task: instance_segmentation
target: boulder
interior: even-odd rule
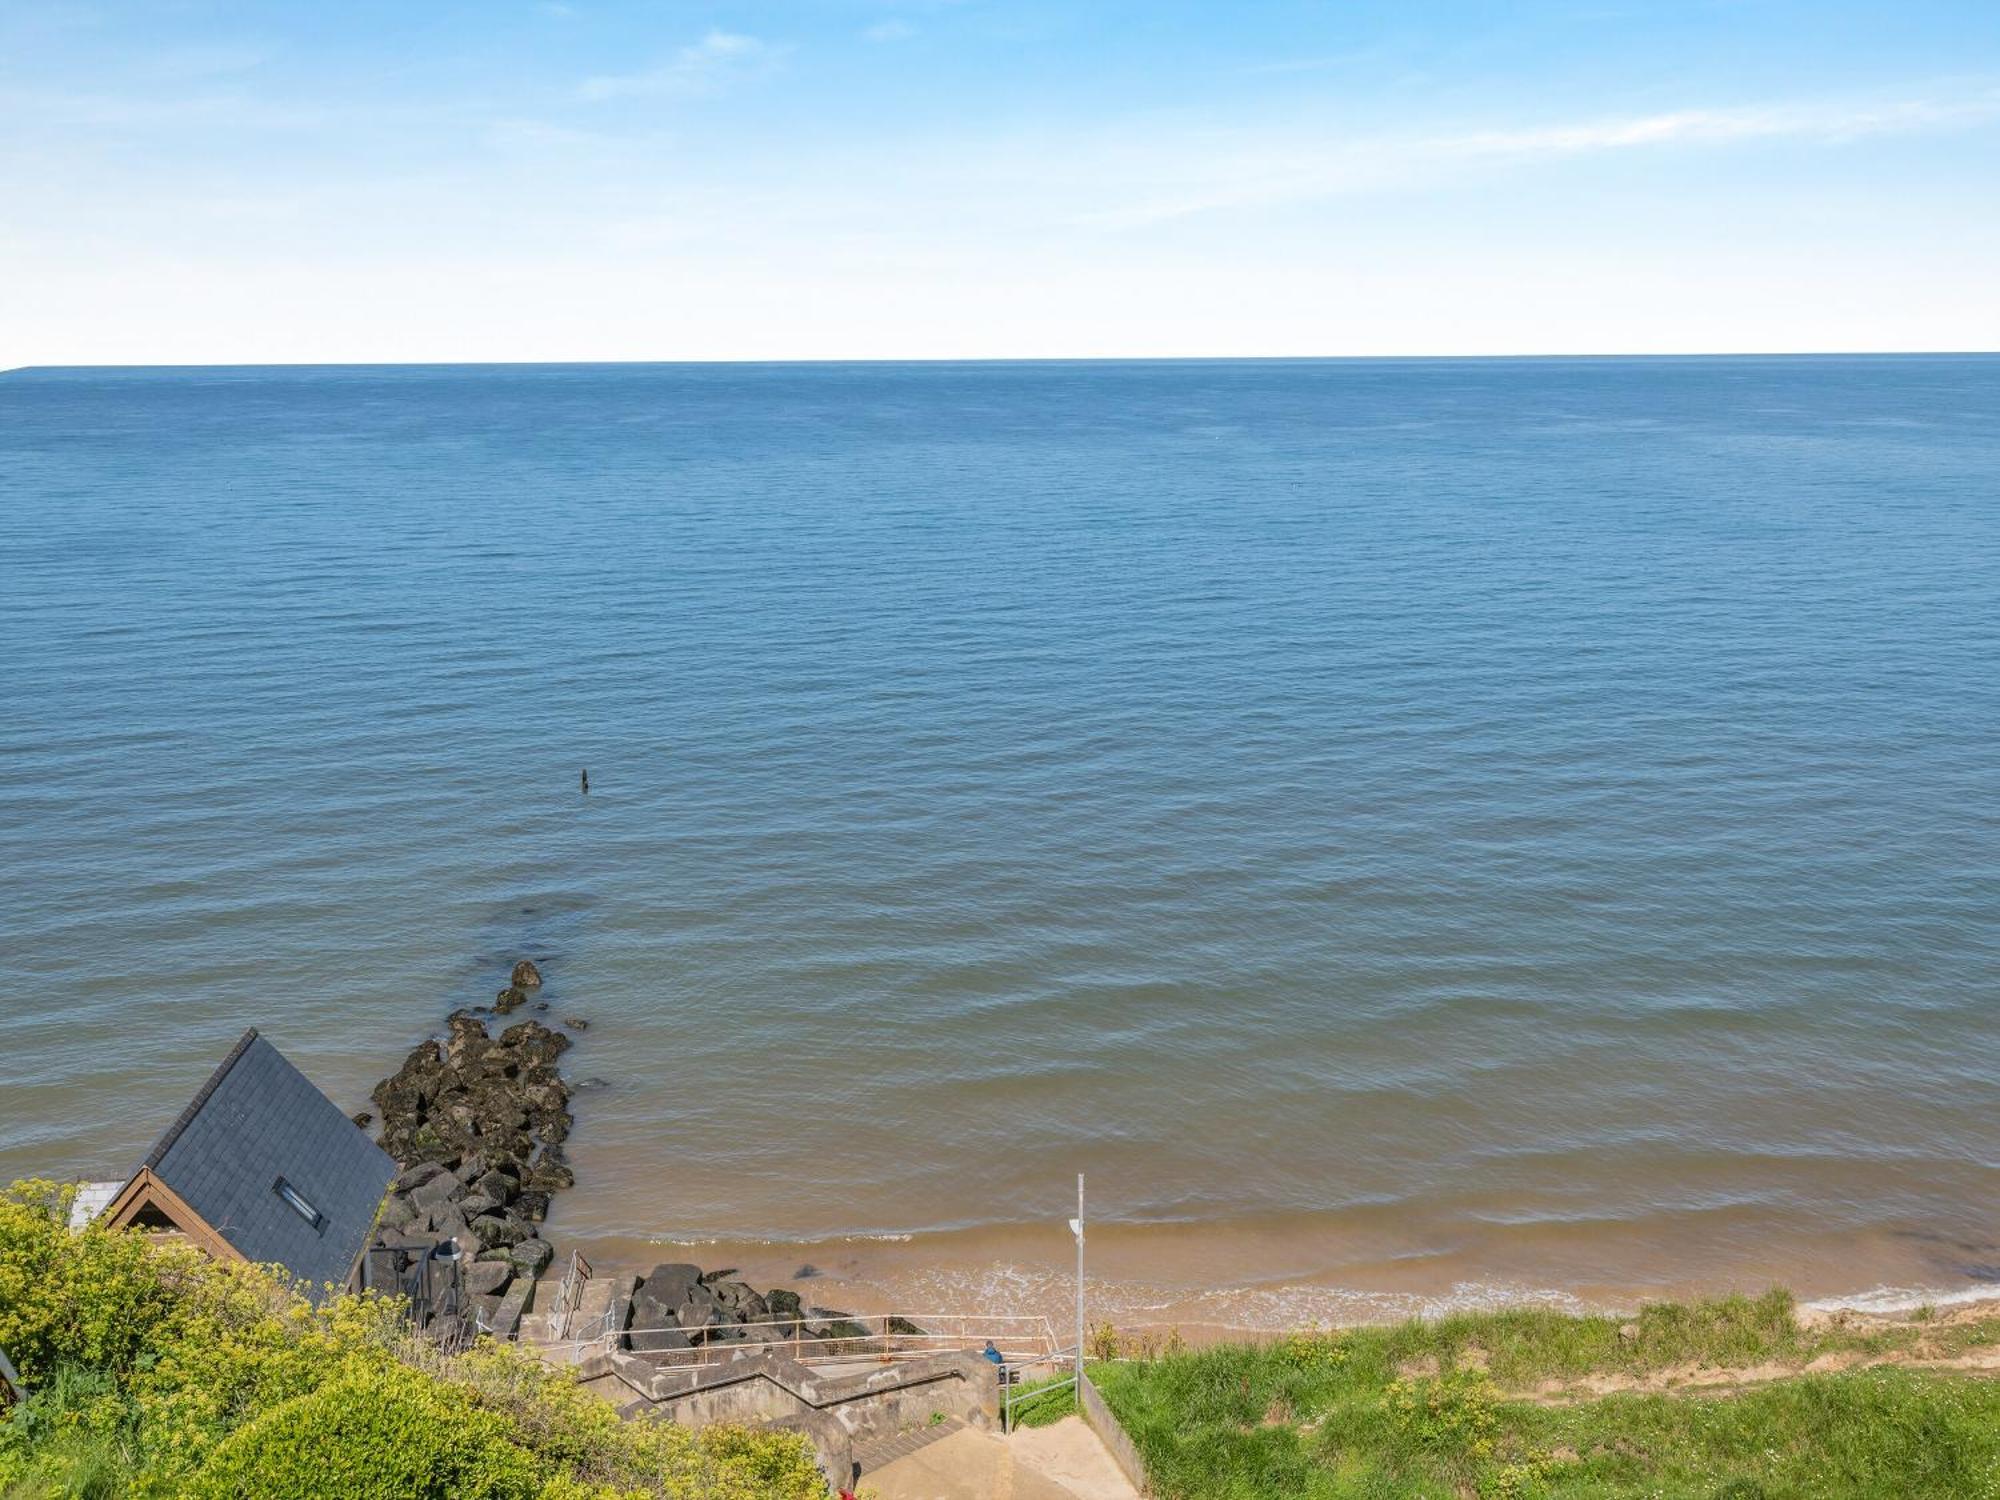
[[[481,1217],[500,1213],[506,1205],[487,1193],[475,1190],[467,1194],[453,1206],[470,1220],[475,1222]]]
[[[632,1331],[626,1336],[626,1344],[636,1353],[645,1353],[687,1350],[693,1347],[692,1341],[676,1327],[662,1327]]]
[[[386,1233],[427,1228],[429,1215],[415,1206],[407,1197],[392,1197],[384,1205],[378,1221],[378,1229]]]
[[[698,1284],[701,1273],[699,1267],[684,1263],[663,1263],[655,1267],[640,1283],[633,1296],[630,1326],[636,1329],[660,1328],[677,1323],[678,1310]]]
[[[480,1243],[482,1248],[516,1245],[535,1236],[527,1226],[512,1218],[489,1214],[472,1220],[469,1227],[472,1234]]]
[[[465,1185],[454,1175],[447,1171],[441,1171],[410,1192],[409,1199],[417,1209],[433,1214],[464,1197],[466,1193]]]
[[[689,1332],[713,1328],[728,1322],[742,1321],[727,1310],[708,1288],[698,1285],[689,1289],[687,1298],[676,1311],[675,1317],[681,1328]]]
[[[535,1277],[550,1264],[554,1256],[553,1246],[538,1238],[527,1238],[513,1245],[509,1254],[514,1265],[527,1277]]]
[[[498,1167],[494,1167],[482,1173],[474,1180],[472,1185],[476,1191],[503,1203],[511,1201],[519,1192],[521,1184],[517,1175]]]
[[[574,1185],[574,1173],[560,1154],[546,1151],[530,1168],[526,1180],[528,1187],[547,1191],[568,1188]]]
[[[814,1318],[826,1320],[811,1325],[810,1330],[813,1337],[824,1339],[857,1340],[871,1338],[871,1331],[864,1326],[852,1320],[849,1315],[815,1307],[812,1311]]]
[[[720,1304],[742,1320],[755,1322],[768,1317],[769,1309],[766,1300],[746,1283],[731,1280],[714,1283],[710,1290]]]
[[[493,1008],[497,1014],[505,1015],[519,1008],[528,999],[525,991],[517,987],[509,987],[498,992]]]
[[[542,977],[538,968],[532,960],[523,958],[513,966],[510,977],[510,982],[513,987],[524,988],[534,988],[542,985]]]
[[[505,1290],[513,1275],[512,1263],[506,1259],[494,1260],[479,1259],[464,1270],[464,1285],[468,1294],[477,1297],[495,1295]]]
[[[584,1031],[589,1029],[590,1023],[586,1018],[574,1016],[564,1018],[563,1024],[577,1031]]]
[[[797,1318],[803,1311],[802,1299],[794,1292],[781,1288],[775,1288],[765,1295],[765,1300],[769,1313],[772,1317],[789,1318]]]
[[[390,1191],[393,1195],[409,1193],[441,1175],[446,1170],[434,1161],[418,1164],[403,1171],[393,1180]]]
[[[480,1245],[467,1220],[453,1208],[447,1208],[431,1216],[430,1225],[435,1240],[454,1240],[463,1251],[474,1252],[484,1247]]]
[[[514,1202],[513,1207],[517,1215],[528,1222],[539,1223],[545,1219],[551,1196],[549,1192],[536,1190],[520,1192]]]

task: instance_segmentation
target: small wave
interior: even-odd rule
[[[1970,1287],[1948,1290],[1882,1286],[1865,1292],[1809,1300],[1800,1304],[1804,1309],[1820,1312],[1847,1311],[1882,1314],[1907,1312],[1926,1305],[1934,1307],[1955,1306],[2000,1299],[2000,1283],[1981,1283]]]
[[[807,1247],[859,1243],[907,1243],[915,1240],[915,1235],[906,1231],[823,1236],[790,1236],[724,1235],[698,1236],[649,1235],[643,1237],[644,1243],[663,1246],[694,1247],[723,1245],[764,1247],[787,1246]]]

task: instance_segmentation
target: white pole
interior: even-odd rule
[[[1084,1255],[1084,1174],[1078,1173],[1078,1213],[1074,1224],[1077,1249],[1076,1300],[1076,1342],[1075,1359],[1076,1401],[1079,1412],[1082,1408],[1081,1388],[1083,1379],[1085,1326]]]

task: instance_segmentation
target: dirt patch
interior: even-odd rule
[[[1858,1350],[1830,1352],[1803,1364],[1766,1363],[1741,1367],[1682,1365],[1644,1374],[1600,1373],[1569,1380],[1553,1379],[1543,1381],[1530,1391],[1507,1393],[1509,1398],[1545,1405],[1569,1405],[1618,1394],[1720,1394],[1808,1374],[1842,1373],[1865,1368],[1894,1368],[1961,1372],[1982,1375],[2000,1374],[2000,1347],[1986,1347],[1955,1357],[1926,1358],[1907,1350],[1872,1355]]]

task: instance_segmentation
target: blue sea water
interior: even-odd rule
[[[516,955],[542,959],[553,1017],[580,1015],[578,1183],[557,1221],[571,1235],[774,1237],[996,1229],[1057,1215],[1081,1168],[1106,1219],[1261,1236],[1260,1278],[1647,1285],[1796,1272],[1818,1286],[2000,1279],[2000,357],[57,370],[0,375],[0,974],[0,1178],[127,1169],[244,1026],[255,1023],[349,1107],[453,1006],[489,1000]]]

